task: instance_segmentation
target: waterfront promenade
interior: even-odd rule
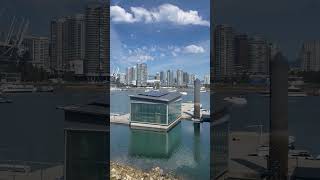
[[[229,171],[228,176],[237,179],[260,179],[261,173],[266,172],[267,168],[267,159],[265,155],[268,154],[269,140],[269,133],[264,133],[260,134],[255,132],[241,131],[235,131],[230,134],[229,139]],[[290,177],[292,175],[296,167],[316,168],[320,168],[320,160],[316,159],[308,159],[303,157],[299,157],[295,158],[289,156],[288,163],[288,173]]]
[[[0,179],[7,180],[15,179],[16,180],[58,180],[62,178],[63,176],[63,165],[55,165],[50,167],[35,169],[37,170],[32,170],[29,172],[16,172],[12,170],[13,171],[0,171]],[[13,167],[15,166],[14,164]]]

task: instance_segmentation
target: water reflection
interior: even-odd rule
[[[171,156],[181,144],[181,123],[180,123],[170,130],[171,131],[166,132],[150,131],[146,130],[130,129],[130,136],[129,155],[133,157],[141,157],[167,159],[171,157]]]
[[[65,161],[66,170],[65,175],[67,179],[74,180],[101,179],[101,180],[105,178],[106,166],[105,162],[107,161],[107,156],[108,150],[106,143],[108,137],[106,132],[100,131],[83,131],[65,130],[66,140],[66,163]]]
[[[198,164],[201,159],[200,154],[200,146],[201,142],[200,133],[200,123],[195,123],[193,124],[194,128],[194,134],[193,149],[194,149],[193,151],[194,161]]]

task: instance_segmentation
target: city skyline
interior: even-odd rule
[[[153,74],[148,73],[148,68],[147,64],[143,63],[139,63],[135,65],[127,67],[125,72],[116,71],[112,73],[112,81],[117,82],[123,85],[123,84],[137,86],[146,86],[147,84],[151,84],[158,83],[162,86],[176,86],[180,87],[184,86],[193,85],[193,82],[197,79],[201,80],[205,84],[210,84],[210,74],[206,74],[202,77],[200,77],[196,74],[190,73],[182,69],[166,69],[160,70]]]
[[[110,12],[111,30],[110,38],[111,46],[111,69],[118,67],[123,72],[127,66],[132,66],[138,63],[147,63],[151,74],[155,74],[162,69],[184,69],[189,72],[197,74],[201,77],[209,73],[210,55],[210,10],[209,1],[202,2],[196,5],[191,1],[158,1],[154,2],[142,1],[127,2],[111,0]]]
[[[281,1],[275,0],[261,1],[243,0],[239,1],[227,0],[218,0],[214,2],[214,7],[215,23],[220,24],[227,24],[232,26],[241,32],[251,35],[258,35],[262,37],[278,44],[281,50],[288,59],[289,62],[293,62],[299,58],[299,53],[304,41],[316,40],[320,40],[320,33],[319,35],[320,28],[319,24],[314,22],[314,17],[319,17],[320,13],[319,9],[320,5],[320,1],[308,0],[303,1],[299,0],[287,0]],[[307,29],[308,33],[304,33]]]

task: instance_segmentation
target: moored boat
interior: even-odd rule
[[[5,93],[23,93],[36,92],[37,90],[37,88],[32,85],[22,85],[6,84],[8,85],[3,85],[2,88],[2,92]]]

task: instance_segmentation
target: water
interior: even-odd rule
[[[209,179],[210,175],[210,127],[209,123],[203,123],[199,125],[194,125],[192,121],[184,120],[168,132],[158,132],[138,130],[132,130],[129,126],[111,124],[110,144],[111,146],[110,156],[111,160],[131,165],[145,170],[149,170],[153,167],[159,166],[166,172],[172,173],[184,179]],[[116,91],[111,93],[111,112],[126,113],[128,112],[129,104],[129,99],[128,95],[141,92],[137,90],[131,91]],[[210,100],[209,93],[201,93],[201,102],[204,108],[209,109],[210,105],[209,98]],[[188,95],[182,97],[182,102],[193,101],[193,92],[188,90]]]
[[[1,123],[0,130],[0,160],[15,160],[24,161],[47,162],[64,162],[64,133],[63,129],[64,115],[63,111],[56,109],[57,106],[81,103],[85,103],[102,95],[104,95],[100,93],[70,90],[70,91],[63,90],[52,93],[33,93],[11,94],[6,96],[14,102],[10,104],[0,104],[0,119]]]
[[[0,104],[0,160],[14,160],[48,162],[63,162],[64,158],[64,149],[63,126],[64,116],[62,111],[55,108],[60,105],[86,103],[91,100],[103,96],[105,93],[72,90],[68,91],[64,90],[60,90],[53,93],[37,93],[11,94],[7,97],[13,100],[13,104]],[[115,125],[111,125],[111,159],[121,161],[147,169],[156,165],[160,166],[168,171],[172,171],[179,175],[185,174],[189,179],[196,179],[197,175],[204,177],[199,179],[208,179],[209,173],[209,128],[207,123],[201,124],[199,135],[195,130],[192,123],[188,121],[183,121],[180,125],[178,146],[165,146],[172,150],[162,154],[153,158],[153,154],[144,157],[144,154],[130,153],[130,142],[136,142],[136,138],[130,135],[131,131],[127,126]],[[296,136],[296,148],[309,150],[314,155],[320,155],[319,132],[320,123],[319,119],[320,115],[320,97],[299,97],[297,98],[289,98],[289,135]],[[247,97],[249,103],[243,107],[233,107],[231,113],[231,130],[245,130],[258,131],[254,128],[249,128],[246,126],[263,123],[264,127],[264,131],[267,131],[269,117],[268,113],[269,99],[255,94],[249,94]],[[128,101],[127,91],[120,91],[118,92],[112,92],[111,101],[112,105],[110,109],[114,112],[128,112],[128,103],[123,103]],[[201,102],[205,108],[209,108],[209,93],[201,93]],[[192,92],[188,92],[188,96],[182,96],[184,101],[194,100]],[[144,139],[148,139],[151,135],[146,134]]]
[[[320,124],[320,113],[319,109],[320,105],[320,96],[309,96],[307,97],[289,97],[288,104],[288,131],[290,136],[294,136],[296,140],[296,149],[300,149],[309,150],[312,155],[316,156],[320,154],[320,149],[319,138],[320,134],[319,130]],[[258,125],[262,124],[264,133],[269,131],[269,104],[270,100],[268,97],[264,97],[257,94],[248,94],[246,97],[249,103],[245,106],[233,106],[231,111],[230,128],[233,131],[254,131],[259,132],[261,128],[255,127],[247,127],[253,125]]]
[[[144,90],[138,89],[131,89],[133,90],[125,91],[111,91],[111,96],[110,100],[111,106],[111,112],[116,113],[129,113],[129,95],[136,94],[144,92]],[[203,107],[203,108],[208,109],[210,109],[210,96],[209,92],[205,92],[200,94],[200,100]],[[193,101],[193,90],[190,90],[190,89],[186,91],[188,94],[182,96],[182,102],[183,102]]]

